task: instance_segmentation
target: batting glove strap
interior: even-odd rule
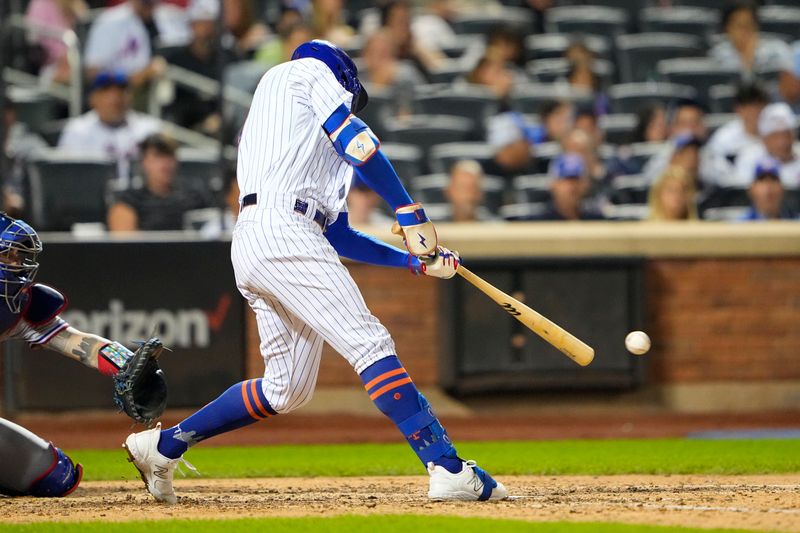
[[[395,211],[398,223],[402,231],[406,247],[410,253],[417,256],[430,255],[434,254],[438,243],[438,239],[434,225],[428,218],[420,203],[416,203],[400,207]]]

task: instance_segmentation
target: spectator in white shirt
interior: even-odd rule
[[[83,115],[69,119],[60,137],[58,147],[69,151],[109,155],[118,162],[118,180],[117,187],[124,188],[129,187],[130,169],[130,161],[138,156],[138,145],[144,138],[160,130],[160,122],[155,118],[129,110],[128,78],[121,72],[102,72],[95,77],[90,86],[89,102],[92,109]]]
[[[151,44],[158,31],[154,17],[155,8],[160,0],[130,0],[105,11],[93,22],[88,35],[84,56],[87,78],[92,79],[100,72],[113,69],[125,72],[132,86],[139,87],[160,76],[164,69],[164,61],[160,58],[153,58]]]
[[[734,109],[737,117],[720,127],[710,138],[706,149],[715,157],[731,165],[738,154],[744,150],[760,144],[760,139],[758,133],[758,121],[760,113],[769,102],[768,95],[759,84],[743,84],[738,87],[734,100]]]
[[[736,0],[727,4],[722,12],[721,25],[727,38],[710,49],[709,55],[723,66],[740,70],[744,79],[749,80],[756,77],[759,71],[781,71],[780,78],[791,77],[792,65],[791,50],[785,42],[775,39],[767,39],[759,36],[758,5],[751,0]]]
[[[766,156],[776,159],[780,164],[780,178],[785,188],[795,189],[800,187],[800,152],[794,146],[796,138],[797,119],[789,106],[784,103],[773,103],[765,107],[760,114],[758,122],[758,129],[761,143],[744,150],[740,153],[735,162],[736,170],[735,186],[747,187],[751,184],[758,162]]]

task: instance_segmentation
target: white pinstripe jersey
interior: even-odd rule
[[[337,154],[322,125],[340,105],[350,108],[352,95],[339,84],[331,70],[321,61],[311,57],[287,62],[272,68],[263,76],[255,92],[249,113],[242,130],[238,153],[237,176],[241,199],[249,193],[291,193],[302,199],[313,199],[326,208],[333,220],[339,211],[345,209],[345,199],[349,190],[353,172],[351,166]]]

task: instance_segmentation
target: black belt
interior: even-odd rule
[[[324,232],[327,228],[328,220],[325,214],[321,211],[317,209],[314,214],[313,221],[319,225]],[[299,199],[296,199],[293,209],[294,211],[306,216],[309,210],[309,203]],[[249,206],[257,204],[257,193],[252,193],[244,196],[242,200],[242,209]]]

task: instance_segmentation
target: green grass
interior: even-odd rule
[[[380,531],[384,533],[418,531],[459,531],[459,533],[478,532],[534,531],[540,533],[682,533],[744,532],[743,530],[725,529],[711,529],[626,525],[614,523],[577,523],[551,522],[541,523],[506,520],[433,516],[401,515],[383,516],[341,516],[329,518],[306,517],[294,518],[239,519],[222,521],[208,520],[168,520],[158,522],[155,528],[153,522],[110,523],[106,522],[58,523],[0,526],[0,531],[26,533],[42,531],[64,533],[149,533],[156,531],[160,533],[202,533],[222,530],[226,533],[250,533],[260,531],[296,533],[326,531],[345,531],[351,533]]]
[[[755,474],[800,472],[800,440],[694,440],[665,439],[661,440],[536,441],[471,442],[458,445],[459,453],[466,458],[473,458],[494,475],[551,475],[566,474],[589,475],[614,474]],[[420,475],[425,472],[406,444],[354,444],[350,445],[310,445],[247,447],[198,447],[187,453],[186,458],[196,466],[205,478],[316,476]],[[85,480],[136,479],[135,468],[128,464],[126,454],[121,450],[77,450],[69,452],[72,457],[85,465]]]

